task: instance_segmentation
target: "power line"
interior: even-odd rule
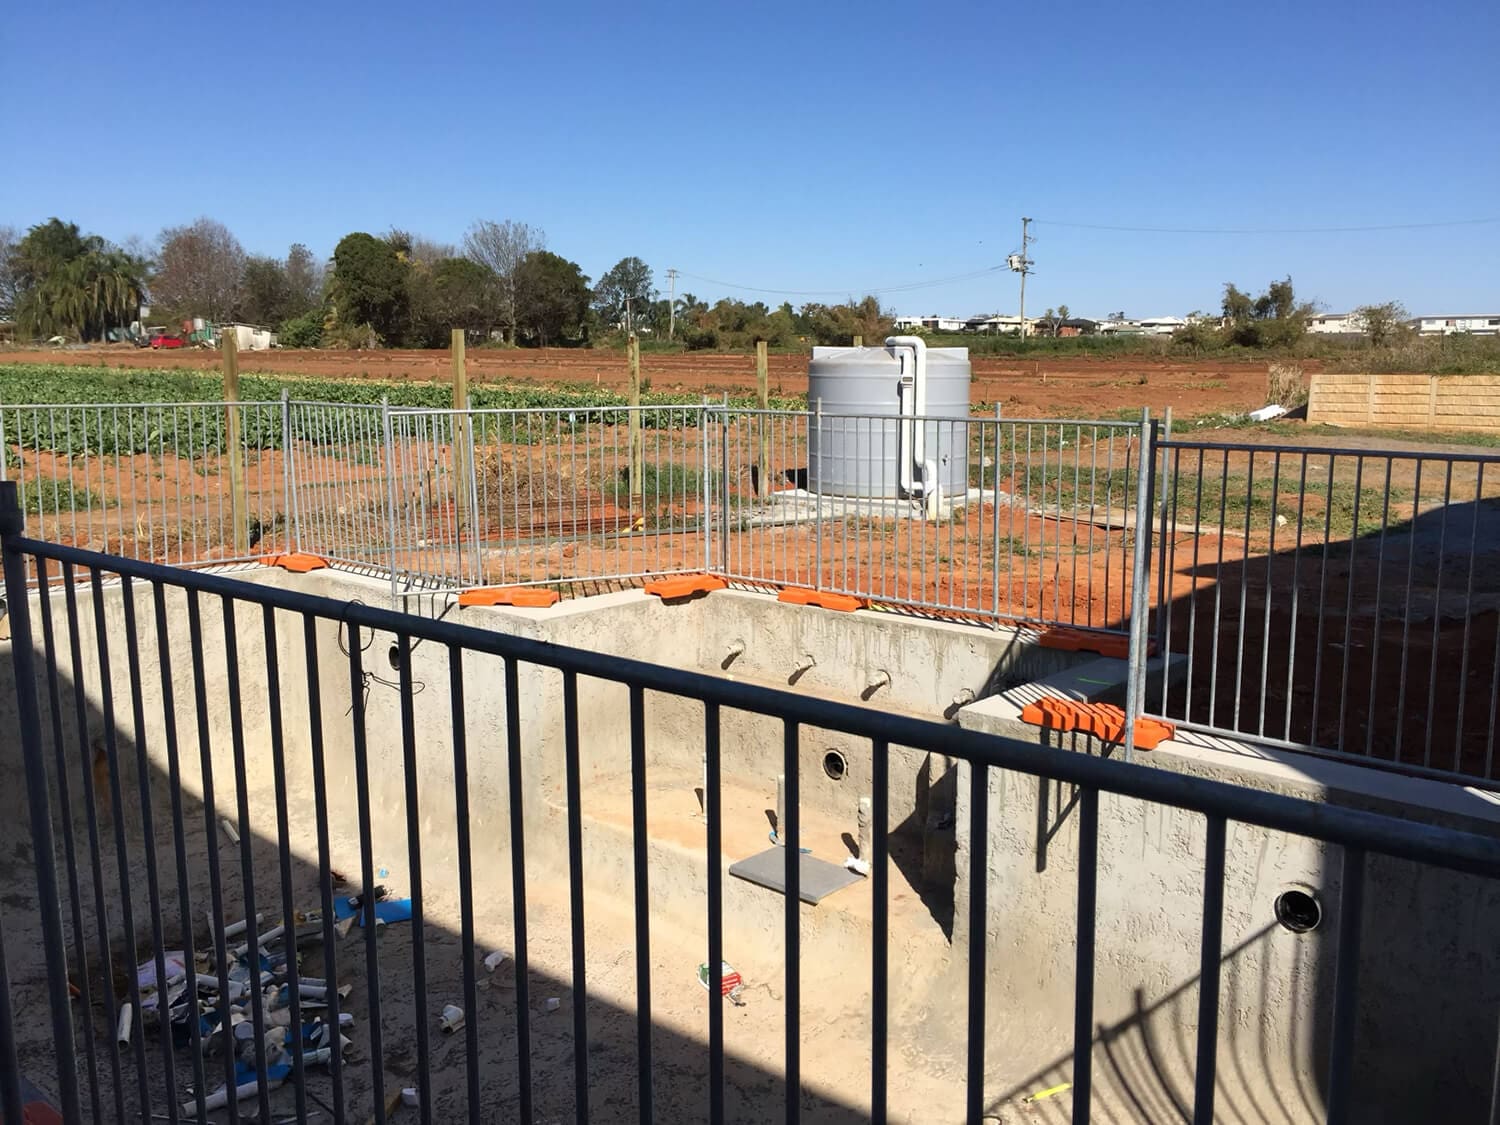
[[[817,290],[803,290],[759,287],[737,284],[690,273],[686,271],[678,271],[679,276],[730,289],[763,294],[787,296],[849,296],[856,292],[871,294],[905,292],[971,280],[1007,269],[1006,265],[996,265],[957,275],[924,281],[877,287],[862,286]]]
[[[1375,232],[1471,226],[1500,223],[1500,216],[1413,223],[1353,226],[1279,228],[1187,228],[1113,225],[1041,219],[1032,220],[1038,224],[1067,228],[1136,233],[1222,235],[1286,235]]]

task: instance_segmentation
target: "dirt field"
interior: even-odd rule
[[[1007,413],[1034,416],[1105,417],[1146,406],[1158,413],[1169,405],[1182,418],[1265,404],[1266,363],[1216,360],[1170,360],[1144,356],[974,357],[973,403],[1000,404]],[[296,376],[328,376],[382,380],[446,380],[450,359],[445,351],[390,350],[386,351],[288,350],[241,355],[241,370]],[[475,349],[466,356],[471,383],[526,382],[594,383],[622,391],[626,384],[626,366],[622,351],[565,349]],[[754,356],[707,353],[642,355],[642,373],[654,390],[710,393],[754,391]],[[164,352],[117,345],[68,350],[20,349],[0,353],[0,363],[50,363],[161,368],[216,369],[219,354],[196,349]],[[807,391],[807,355],[771,355],[770,374],[772,393],[797,394]],[[1312,361],[1303,365],[1310,374],[1319,366]]]

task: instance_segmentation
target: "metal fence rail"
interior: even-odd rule
[[[244,562],[288,548],[391,581],[393,597],[437,589],[540,584],[567,591],[692,571],[711,571],[753,588],[800,586],[849,594],[892,608],[983,621],[1125,630],[1130,615],[1137,473],[1147,432],[1133,422],[920,418],[731,409],[726,405],[453,410],[291,400],[280,402],[0,405],[0,479],[16,479],[42,533],[63,542],[179,566]]]
[[[1496,780],[1496,725],[1500,683],[1500,456],[1168,440],[1159,443],[1163,532],[1159,556],[1156,632],[1167,653],[1186,664],[1182,678],[1144,702],[1148,712],[1193,727],[1305,750],[1336,753],[1403,768]]]
[[[82,1121],[85,1101],[99,1119],[122,1120],[120,1052],[109,1033],[96,1046],[90,1028],[76,1025],[69,994],[69,963],[96,966],[105,997],[115,1003],[106,930],[92,940],[78,920],[87,914],[76,877],[86,854],[95,885],[108,880],[90,808],[87,836],[80,836],[65,779],[80,750],[54,725],[52,765],[38,699],[45,690],[57,715],[59,653],[107,644],[104,629],[83,641],[73,593],[78,582],[121,577],[129,662],[180,660],[197,686],[199,739],[205,739],[204,651],[139,653],[132,622],[150,607],[161,622],[167,592],[183,592],[196,638],[204,606],[250,611],[224,614],[236,776],[244,825],[244,729],[250,697],[271,700],[271,747],[279,780],[285,767],[276,664],[240,670],[235,656],[241,622],[259,617],[268,655],[276,653],[278,636],[305,651],[309,691],[333,690],[342,678],[318,674],[317,622],[340,622],[346,632],[348,716],[361,773],[358,779],[361,913],[366,941],[342,947],[338,959],[364,960],[371,1027],[378,1033],[383,1002],[375,947],[375,863],[369,827],[368,740],[399,737],[402,746],[411,861],[413,1012],[428,1010],[416,743],[409,656],[418,643],[446,646],[453,656],[448,702],[454,728],[451,782],[465,845],[458,861],[465,939],[464,999],[474,1021],[515,1021],[520,1120],[534,1120],[529,1004],[523,987],[512,1016],[483,1014],[475,1002],[473,857],[469,851],[462,654],[486,654],[504,661],[504,691],[513,704],[526,669],[545,668],[563,676],[575,1044],[589,1043],[591,989],[581,886],[578,679],[586,676],[629,686],[631,785],[640,793],[646,781],[642,697],[652,691],[702,704],[707,872],[721,871],[720,718],[723,708],[773,717],[785,728],[785,1120],[802,1118],[797,732],[803,724],[868,740],[874,759],[871,1102],[874,1121],[885,1119],[889,980],[888,775],[881,764],[894,743],[951,756],[965,762],[973,797],[968,855],[986,856],[991,771],[1011,771],[1077,786],[1080,832],[1074,1013],[1072,1121],[1091,1117],[1098,795],[1108,792],[1203,814],[1205,831],[1203,944],[1193,1121],[1213,1121],[1220,948],[1226,830],[1237,821],[1328,842],[1343,849],[1336,982],[1327,1058],[1327,1121],[1349,1122],[1364,876],[1370,855],[1385,855],[1491,878],[1500,877],[1500,840],[1036,746],[781,690],[532,641],[520,637],[25,538],[16,487],[0,484],[0,551],[14,623],[14,662],[40,921],[46,947],[46,993],[65,1120]],[[180,1112],[170,1091],[164,1100],[168,1119],[205,1118],[205,1091],[220,1062],[203,1058],[197,1027],[174,1049],[170,1014],[161,1006],[160,1069],[148,1059],[143,1035],[135,1038],[138,1114],[146,1121],[178,1065],[198,1090]],[[970,900],[969,997],[966,1078],[969,1121],[985,1113],[986,902],[981,877]],[[365,686],[362,637],[376,629],[394,634],[402,662],[400,732],[367,731],[360,697]],[[161,981],[164,934],[184,934],[191,966],[192,918],[205,904],[190,901],[185,875],[176,889],[132,886],[122,858],[115,895],[149,914]],[[648,932],[637,930],[638,1119],[652,1121],[651,947]],[[710,1075],[703,1117],[724,1121],[724,995],[710,988],[702,1067]],[[279,879],[250,891],[248,841],[238,844],[247,884],[247,946],[260,948],[255,901],[292,906],[287,881],[288,830],[284,802],[278,801]],[[9,994],[0,1000],[0,1083],[6,1120],[21,1120],[15,1024]],[[123,699],[105,702],[107,720],[129,707],[141,732],[146,708],[162,708],[172,762],[192,731],[174,726],[171,700],[146,699],[137,674]],[[723,880],[711,875],[706,885],[707,962],[716,966],[723,956]],[[333,947],[327,809],[316,803],[324,938]],[[423,1121],[433,1117],[433,1051],[419,1030],[413,1075]],[[638,924],[649,904],[644,815],[636,805],[633,902]],[[231,1119],[255,1102],[261,1120],[271,1120],[267,1082],[235,1094],[235,1070],[224,1062]],[[572,1051],[575,1120],[589,1121],[589,1050]],[[362,1117],[366,1109],[345,1102],[343,1090],[358,1064],[333,1059],[335,1120]],[[221,866],[211,780],[203,793],[215,911]],[[518,982],[526,980],[526,879],[516,876]],[[103,778],[119,804],[124,748],[111,744]],[[512,786],[506,826],[519,846],[526,837],[519,785]],[[520,779],[519,711],[506,708],[511,777]],[[184,993],[196,1011],[201,989],[230,994],[231,980],[198,980],[188,971]],[[151,870],[186,870],[180,830],[165,856],[148,857]],[[322,787],[322,710],[311,710],[314,781]],[[471,1081],[466,1118],[477,1123],[496,1118]],[[255,1044],[267,1043],[268,1013],[257,1003],[249,1017]],[[479,1029],[463,1039],[469,1075],[477,1074]],[[107,1082],[94,1055],[79,1066],[80,1039],[85,1050],[107,1054],[115,1080]],[[40,580],[36,624],[27,597],[28,571]],[[140,798],[149,825],[154,794],[141,775]],[[382,1088],[379,1039],[370,1050],[377,1091]],[[174,765],[170,818],[182,824]],[[310,1119],[298,1080],[295,1120]],[[289,967],[290,996],[301,994],[294,957]],[[293,1050],[294,1075],[314,1061]],[[135,977],[126,969],[130,1000],[140,1007]],[[383,1099],[375,1096],[374,1119],[385,1122]],[[115,1113],[98,1109],[113,1090]],[[219,930],[218,965],[228,966]],[[59,882],[58,847],[67,859]],[[266,1056],[250,1052],[263,1073]]]
[[[714,569],[747,586],[798,586],[844,593],[890,605],[973,619],[1124,630],[1129,616],[1131,561],[1135,539],[1136,480],[1142,431],[1140,424],[985,418],[912,417],[910,426],[889,416],[718,410],[712,420],[710,467],[724,477],[722,516],[712,540]],[[924,448],[914,453],[907,449],[913,427],[921,433]]]
[[[704,407],[683,406],[390,411],[395,538],[399,545],[391,568],[405,580],[450,588],[626,580],[705,569],[705,514],[717,500],[704,461]]]
[[[282,403],[165,402],[148,404],[78,403],[0,406],[0,479],[17,481],[23,506],[39,533],[57,541],[174,565],[219,564],[254,559],[284,539],[287,507]]]

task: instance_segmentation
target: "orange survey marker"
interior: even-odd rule
[[[319,556],[303,553],[288,553],[282,554],[261,556],[262,565],[281,568],[293,573],[304,573],[314,570],[327,568],[327,562]]]
[[[716,576],[705,574],[686,574],[648,581],[644,587],[645,593],[667,600],[685,599],[694,595],[727,588],[727,581]]]
[[[1090,704],[1054,697],[1044,697],[1023,707],[1020,717],[1023,721],[1046,729],[1087,733],[1108,742],[1121,742],[1124,736],[1125,716],[1122,708],[1111,704]],[[1154,750],[1162,741],[1174,737],[1176,728],[1173,724],[1142,716],[1135,723],[1134,739],[1137,749]]]
[[[554,590],[513,586],[509,587],[491,587],[464,591],[459,594],[458,603],[460,607],[504,605],[527,608],[547,608],[560,601],[560,595]]]
[[[778,596],[778,601],[783,603],[818,607],[843,612],[852,612],[866,607],[868,603],[863,599],[843,594],[792,587],[781,590]]]

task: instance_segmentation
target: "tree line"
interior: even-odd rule
[[[381,235],[357,231],[342,237],[325,263],[299,242],[282,257],[249,254],[224,224],[207,217],[162,231],[155,243],[118,246],[57,217],[20,232],[0,226],[0,314],[9,311],[23,337],[97,340],[135,320],[141,305],[149,305],[153,322],[170,325],[195,316],[219,323],[238,321],[273,327],[285,346],[444,347],[452,328],[517,346],[580,346],[629,332],[703,349],[742,348],[764,339],[774,348],[807,343],[846,344],[857,335],[874,341],[890,331],[893,317],[873,296],[840,304],[769,305],[725,299],[711,305],[686,292],[674,300],[662,298],[652,270],[640,257],[626,256],[593,282],[576,262],[550,251],[544,231],[520,221],[475,221],[456,246],[394,227]]]

